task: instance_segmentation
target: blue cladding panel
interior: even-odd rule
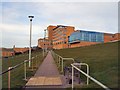
[[[69,38],[69,42],[71,43],[75,41],[79,41],[77,40],[81,41],[85,41],[96,42],[104,42],[104,34],[102,33],[97,32],[87,31],[80,30],[80,31],[75,32],[71,34]]]

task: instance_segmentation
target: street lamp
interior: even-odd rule
[[[45,54],[44,53],[46,49],[46,43],[45,45],[46,40],[45,42],[46,34],[46,30],[48,29],[44,29],[44,38],[43,45],[44,43],[43,50],[43,58]]]
[[[34,16],[28,16],[28,17],[30,20],[30,37],[29,50],[29,68],[31,65],[31,39],[32,27],[32,18],[33,20]]]

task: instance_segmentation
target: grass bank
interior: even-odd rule
[[[15,69],[11,71],[11,88],[19,88],[23,87],[26,83],[26,81],[22,79],[24,79],[24,64]],[[24,61],[24,60],[28,60],[28,53],[24,53],[24,54],[17,55],[12,57],[7,58],[3,58],[2,61],[2,70],[4,71],[8,69],[8,67],[11,67],[16,65]],[[28,63],[27,64],[27,78],[29,78],[34,75],[36,70],[37,70],[38,67],[41,63],[43,59],[42,52],[41,50],[36,50],[38,51],[33,51],[32,53],[32,57],[34,57],[34,60],[33,58],[32,63],[33,67],[37,66],[37,68],[32,71],[31,70],[30,68],[29,70]],[[2,84],[3,88],[7,88],[8,86],[8,73],[7,73],[3,75],[2,76],[2,82],[3,82]]]
[[[117,88],[118,86],[118,46],[120,46],[120,41],[116,42],[101,44],[89,46],[76,48],[66,49],[59,50],[55,50],[55,52],[63,57],[72,58],[74,58],[76,61],[83,62],[87,63],[90,67],[90,75],[107,86],[111,88]],[[98,87],[95,83],[91,82],[89,83],[92,83],[88,86],[84,86],[82,87],[87,87],[91,88]]]

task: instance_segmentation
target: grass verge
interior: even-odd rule
[[[111,88],[117,88],[118,86],[118,46],[120,46],[120,41],[116,42],[101,44],[89,46],[76,48],[65,49],[59,50],[55,50],[55,54],[56,53],[62,56],[63,57],[69,58],[73,58],[77,61],[87,63],[90,67],[90,75],[96,79],[101,82],[105,85]],[[83,86],[83,88],[86,87],[92,88],[95,87],[100,87],[94,83],[95,82],[90,81],[91,84],[88,86]],[[80,76],[83,77],[85,76]]]

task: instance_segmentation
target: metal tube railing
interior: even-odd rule
[[[74,75],[73,71],[74,73],[74,68],[83,74],[87,77],[87,86],[89,83],[89,79],[90,79],[99,85],[103,88],[107,90],[112,90],[110,89],[106,86],[104,85],[100,82],[89,75],[89,68],[88,64],[84,63],[79,63],[79,65],[86,65],[87,69],[87,74],[74,65],[72,64],[71,63],[72,69],[72,90],[74,86],[73,83],[74,79]],[[60,71],[63,71],[63,60],[66,60],[64,59],[69,60],[73,60],[74,61],[74,59],[72,58],[64,58],[61,56],[52,51],[53,56],[55,57],[55,55],[62,59],[62,69],[61,67],[62,70]],[[58,60],[59,60],[59,59],[58,58]],[[76,63],[74,63],[74,64],[75,64]]]
[[[71,59],[74,63],[75,62],[73,58],[62,58],[62,63],[61,72],[63,72],[64,64],[64,60],[70,60],[71,62]]]
[[[1,73],[0,74],[1,75],[2,75],[8,72],[9,71],[10,71],[18,67],[26,62],[31,61],[29,60],[25,60],[25,61],[18,64],[12,67],[7,70],[6,70]]]
[[[54,58],[55,58],[55,56],[58,61],[56,62],[59,62],[58,67],[60,67],[60,61],[61,61],[61,72],[63,72],[64,64],[64,60],[72,60],[74,62],[76,61],[72,58],[64,58],[61,56],[52,51],[51,51]],[[60,60],[60,59],[61,59],[61,60]]]
[[[10,81],[11,77],[10,79],[11,73],[11,71],[9,71],[8,74],[8,90],[10,90],[10,85],[11,87],[10,83],[11,85],[11,79]],[[9,67],[8,70],[12,68],[10,67]]]
[[[80,67],[84,65],[86,66],[87,70],[87,75],[89,75],[89,65],[85,63],[73,63],[73,65],[77,66],[81,66]],[[89,83],[89,78],[87,76],[87,86]]]
[[[103,88],[107,90],[111,90],[106,86],[104,85],[100,82],[92,77],[81,70],[77,67],[75,65],[71,64],[73,70],[72,71],[72,80],[74,76],[74,71],[73,73],[74,69],[74,68],[79,71],[83,74],[90,79]],[[72,82],[72,88],[74,88],[73,83],[73,79]]]
[[[22,65],[23,63],[24,65],[24,80],[26,80],[26,63],[31,60],[26,60],[12,67],[8,67],[8,70],[6,70],[1,73],[0,74],[1,75],[2,75],[8,72],[8,90],[10,90],[11,84],[11,71],[16,68]]]
[[[0,73],[0,76],[6,74],[4,73],[8,73],[8,90],[10,90],[11,77],[10,79],[11,75],[11,71],[14,69],[15,69],[23,64],[24,64],[24,80],[27,80],[27,72],[26,74],[27,70],[26,67],[28,66],[25,64],[31,60],[24,60],[24,61],[12,67],[8,67],[8,69]],[[36,62],[36,68],[38,66],[37,63],[37,59]],[[34,59],[34,57],[31,58]],[[37,58],[37,55],[36,56]]]

